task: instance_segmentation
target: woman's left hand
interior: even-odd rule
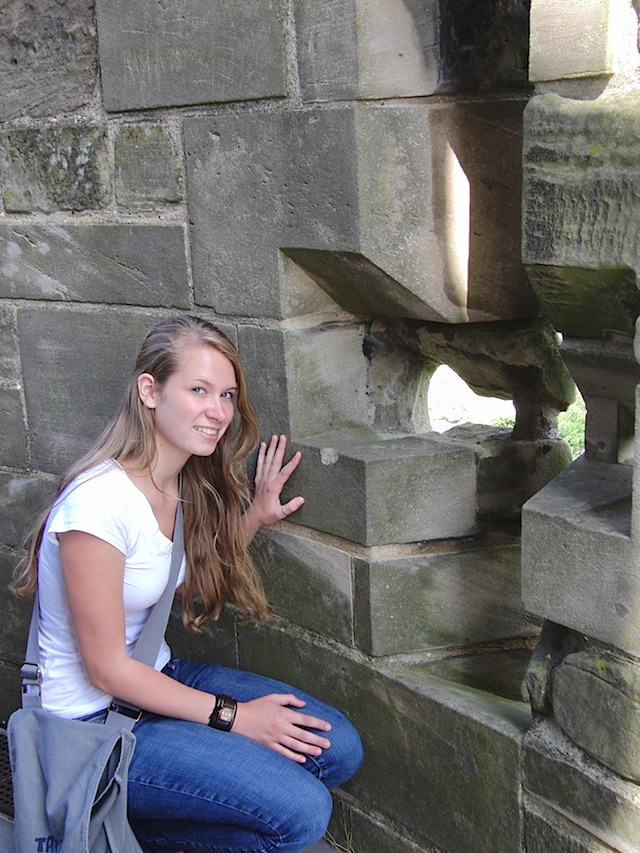
[[[261,525],[269,525],[281,520],[299,509],[304,503],[303,496],[296,496],[284,504],[281,503],[281,493],[290,476],[296,469],[303,455],[298,450],[286,464],[283,464],[287,443],[286,435],[273,435],[269,443],[261,442],[257,460],[254,496],[252,503],[245,516],[251,537]]]

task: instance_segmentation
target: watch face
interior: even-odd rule
[[[219,719],[224,722],[230,722],[233,717],[233,709],[225,707],[220,711],[219,715]]]

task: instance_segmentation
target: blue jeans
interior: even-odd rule
[[[146,853],[185,850],[219,851],[225,853],[262,853],[266,851],[300,852],[320,839],[326,831],[333,804],[328,790],[343,783],[357,771],[362,758],[362,746],[356,730],[340,712],[312,697],[272,679],[215,664],[200,664],[173,659],[163,671],[184,684],[213,693],[225,692],[244,702],[271,693],[293,693],[307,701],[303,711],[331,722],[330,748],[301,765],[254,741],[237,734],[221,731],[199,724],[144,713],[135,726],[136,746],[129,770],[128,803],[130,823]]]

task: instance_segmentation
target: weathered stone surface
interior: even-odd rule
[[[107,110],[125,110],[163,106],[197,104],[281,96],[285,94],[283,38],[278,4],[270,0],[243,0],[241,6],[231,0],[185,0],[179,8],[158,3],[153,0],[141,0],[133,6],[125,0],[97,0],[96,7],[99,38],[99,53],[104,101]]]
[[[426,2],[392,3],[382,6],[373,0],[335,0],[318,4],[310,0],[295,0],[294,9],[300,57],[300,72],[304,98],[310,100],[345,100],[353,98],[405,97],[432,94],[437,91],[440,78],[439,14],[437,0]]]
[[[249,326],[240,326],[238,338],[240,351],[247,373],[251,396],[258,415],[263,437],[282,432],[296,439],[348,426],[367,424],[373,419],[367,385],[367,365],[363,350],[363,329],[362,325],[329,325],[301,330],[272,330]]]
[[[182,625],[181,616],[181,604],[177,600],[173,606],[172,614],[167,629],[166,638],[171,648],[173,654],[186,660],[191,660],[206,663],[218,663],[224,666],[233,667],[238,667],[238,657],[235,637],[236,617],[228,611],[223,612],[218,622],[213,625],[209,622],[197,633],[186,631]]]
[[[510,101],[491,104],[470,104],[343,107],[319,113],[245,114],[185,120],[188,192],[192,217],[194,283],[198,302],[232,315],[283,317],[291,308],[280,274],[280,250],[301,266],[344,310],[371,315],[412,317],[448,323],[535,316],[538,305],[520,263],[520,135],[522,103]],[[238,256],[238,242],[253,248]],[[423,156],[425,149],[433,151],[430,161]]]
[[[433,846],[424,842],[419,844],[406,837],[406,828],[383,824],[372,814],[365,813],[357,807],[354,800],[339,790],[334,792],[334,808],[327,836],[338,850],[350,850],[375,851],[379,853],[442,853]],[[330,853],[331,847],[325,852]]]
[[[11,548],[17,549],[22,548],[26,537],[38,516],[45,508],[53,496],[56,487],[51,481],[33,477],[18,476],[8,473],[0,473],[0,541]]]
[[[115,191],[117,203],[125,207],[151,209],[169,203],[180,202],[182,195],[182,177],[177,153],[169,132],[163,125],[146,123],[126,125],[119,130],[115,142]]]
[[[3,5],[0,27],[0,121],[27,116],[33,117],[54,116],[82,107],[92,100],[96,79],[96,36],[93,12],[93,0],[68,0],[63,4],[55,0],[40,0],[35,4],[29,0],[7,0]]]
[[[640,665],[614,656],[603,650],[600,655],[585,652],[568,655],[554,672],[552,690],[554,715],[559,724],[571,738],[591,755],[621,776],[637,783],[640,779]]]
[[[20,706],[20,667],[23,661],[29,622],[32,606],[32,599],[17,599],[7,591],[16,562],[16,557],[0,550],[0,587],[2,591],[2,617],[0,624],[0,726],[5,727],[8,715]]]
[[[619,271],[625,268],[640,269],[640,200],[636,191],[640,176],[636,153],[640,144],[640,101],[636,90],[627,90],[587,101],[578,101],[553,95],[535,96],[525,110],[524,168],[523,257],[527,265],[539,264],[590,270]],[[595,275],[585,279],[592,287],[586,288],[587,310],[596,313],[591,295]],[[570,280],[556,291],[559,303]],[[579,276],[572,286],[581,287],[584,276]],[[630,279],[614,272],[622,284]]]
[[[18,339],[16,313],[15,308],[6,306],[0,304],[0,379],[8,380],[12,379],[17,380],[21,374],[21,369],[18,345]]]
[[[64,210],[79,211],[104,208],[111,198],[111,188],[108,173],[105,126],[92,124],[57,125],[40,128],[13,128],[0,136],[0,164],[4,206],[7,212],[16,213]]]
[[[16,383],[7,382],[0,379],[0,422],[2,426],[0,433],[0,465],[11,467],[21,467],[28,465],[26,437],[21,393]]]
[[[634,23],[630,4],[624,0],[569,0],[560,6],[552,0],[534,0],[531,4],[531,27],[529,65],[529,77],[533,82],[606,75],[610,75],[625,63],[624,54],[628,53],[633,43],[632,39],[625,38],[625,33],[633,32]]]
[[[285,491],[285,499],[301,493],[306,502],[296,514],[295,522],[366,545],[401,543],[468,535],[475,530],[475,458],[472,450],[434,434],[382,439],[365,429],[312,437],[292,444],[291,450],[301,449],[304,460],[292,477]]]
[[[0,222],[0,295],[11,298],[44,299],[187,308],[189,304],[188,278],[183,225],[26,225]]]
[[[488,849],[496,853],[517,853],[521,852],[520,776],[520,742],[531,717],[526,705],[429,675],[428,667],[379,667],[374,670],[331,647],[310,642],[304,636],[292,636],[276,626],[255,632],[243,630],[239,637],[241,666],[270,675],[325,699],[346,712],[362,733],[365,755],[362,769],[344,788],[364,812],[374,811],[381,820],[400,827],[423,848],[470,853]],[[354,849],[366,849],[354,837]]]
[[[381,5],[374,0],[336,0],[317,4],[310,0],[296,0],[294,7],[303,94],[306,99],[319,100],[421,96],[447,91],[527,85],[528,4],[515,0],[500,3],[459,0],[448,2],[412,0]]]
[[[564,338],[561,348],[562,356],[576,382],[586,403],[587,413],[585,428],[585,452],[591,459],[612,463],[628,461],[633,458],[634,417],[636,388],[640,381],[640,366],[635,358],[631,339],[619,334],[615,340],[584,340]]]
[[[58,473],[78,458],[94,441],[112,416],[124,393],[140,343],[150,328],[156,324],[157,318],[141,312],[81,311],[58,312],[55,324],[51,323],[51,312],[44,309],[26,309],[19,312],[20,342],[31,342],[30,346],[22,346],[27,414],[34,465],[41,470]]]
[[[353,599],[351,558],[347,552],[318,541],[298,535],[286,529],[273,528],[266,532],[259,534],[254,543],[255,559],[260,569],[267,595],[274,607],[276,614],[291,622],[348,645],[353,644]]]
[[[576,825],[562,815],[535,801],[526,800],[525,810],[525,848],[528,853],[611,853],[612,849],[609,845],[605,844],[584,829]]]
[[[433,547],[430,552],[394,558],[356,557],[354,561],[356,616],[356,644],[368,654],[381,655],[479,643],[537,633],[537,623],[523,611],[520,594],[520,552],[517,544],[493,544],[480,540],[474,545]]]
[[[478,513],[485,516],[518,518],[523,504],[565,468],[572,460],[571,448],[565,440],[548,438],[540,440],[514,440],[511,429],[469,424],[446,430],[446,436],[475,444],[479,448],[477,478]]]
[[[590,757],[578,747],[551,721],[542,721],[531,727],[525,737],[523,745],[523,781],[525,790],[535,798],[533,805],[542,801],[552,805],[544,810],[545,820],[549,822],[549,828],[534,826],[527,834],[533,843],[537,835],[542,841],[532,848],[538,853],[563,853],[574,848],[562,846],[566,839],[572,837],[572,831],[563,821],[569,820],[576,837],[582,839],[579,827],[588,834],[592,834],[603,847],[576,847],[576,853],[603,853],[610,850],[636,850],[640,845],[640,799],[637,785],[624,780]],[[527,824],[532,807],[532,799],[526,798]],[[560,814],[562,829],[553,829]],[[548,840],[549,848],[541,846],[544,840]]]
[[[375,358],[376,350],[389,351],[400,348],[419,355],[433,371],[438,364],[448,364],[477,394],[512,400],[517,411],[513,438],[519,440],[549,439],[555,432],[557,414],[568,407],[575,397],[575,385],[559,354],[557,335],[548,323],[467,324],[448,326],[441,324],[406,321],[389,324],[373,324],[367,343]]]
[[[635,578],[628,568],[633,562],[631,543],[631,470],[630,466],[602,463],[580,457],[524,505],[522,516],[522,592],[525,609],[539,616],[612,644],[632,654],[640,654],[640,604],[637,599]],[[589,595],[577,596],[575,590],[588,589]]]

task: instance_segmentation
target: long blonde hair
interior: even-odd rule
[[[150,373],[160,387],[177,370],[185,350],[200,345],[211,346],[226,356],[234,367],[238,386],[236,415],[211,456],[191,456],[182,470],[182,493],[187,571],[182,594],[182,619],[186,627],[197,630],[206,619],[218,619],[227,601],[258,621],[269,615],[270,611],[259,576],[248,552],[242,516],[252,498],[245,470],[245,461],[257,443],[259,433],[253,408],[248,395],[246,377],[236,348],[218,328],[201,318],[185,315],[162,322],[149,332],[141,346],[130,383],[117,413],[90,450],[63,475],[58,486],[55,502],[64,489],[81,473],[108,459],[136,464],[142,470],[149,470],[156,453],[156,445],[153,410],[143,405],[138,395],[137,380],[142,373]],[[38,520],[27,541],[27,553],[17,568],[11,589],[17,595],[29,595],[36,589],[38,554],[50,508]],[[197,599],[199,603],[196,614],[194,606]]]

